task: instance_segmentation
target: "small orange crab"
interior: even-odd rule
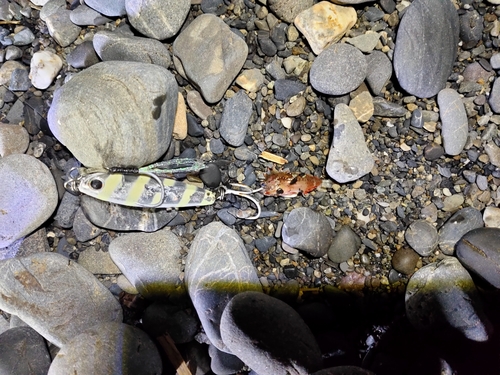
[[[279,196],[287,198],[291,198],[297,196],[299,193],[306,194],[314,190],[321,185],[322,181],[321,179],[312,175],[278,171],[273,171],[266,175],[262,187],[262,193],[267,196]]]

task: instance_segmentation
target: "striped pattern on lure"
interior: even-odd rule
[[[153,178],[148,175],[140,174],[130,174],[97,172],[83,175],[79,179],[78,188],[79,192],[90,196],[100,200],[127,206],[138,207],[170,208],[185,207],[195,207],[208,205],[212,205],[216,199],[216,194],[212,191],[198,187],[192,184],[187,183],[166,178]],[[161,187],[164,191],[162,202]]]

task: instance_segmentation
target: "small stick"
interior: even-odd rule
[[[164,351],[176,370],[178,375],[193,375],[193,374],[179,352],[176,347],[174,342],[170,336],[166,331],[164,334],[156,338],[158,342]]]
[[[2,20],[1,22],[0,20],[0,25],[16,24],[16,25],[21,23],[20,21],[10,20],[11,21],[7,20]]]
[[[286,164],[288,161],[284,158],[266,151],[264,151],[258,156],[266,160],[282,165]]]

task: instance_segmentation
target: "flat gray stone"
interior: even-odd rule
[[[79,26],[86,26],[91,25],[95,26],[102,25],[113,20],[103,16],[95,10],[83,4],[81,4],[70,13],[70,18],[73,23]]]
[[[141,375],[156,375],[162,373],[162,365],[161,358],[155,345],[146,333],[137,328],[118,322],[108,322],[91,327],[73,338],[63,347],[58,352],[51,365],[47,375],[88,374],[118,374]]]
[[[93,46],[93,41],[85,41],[77,46],[76,48],[67,55],[66,60],[68,64],[77,69],[86,68],[100,62],[100,60]]]
[[[215,15],[205,14],[199,16],[180,33],[173,45],[173,53],[180,61],[186,76],[197,88],[208,103],[216,103],[223,97],[227,89],[239,73],[247,57],[248,47],[244,40],[231,31],[228,25]]]
[[[192,243],[186,260],[185,273],[185,281],[190,296],[206,334],[212,344],[220,350],[231,353],[222,340],[220,330],[220,319],[226,304],[236,295],[244,291],[262,291],[261,285],[243,242],[236,231],[219,222],[213,222],[201,228]]]
[[[75,336],[99,322],[122,321],[122,310],[118,301],[92,274],[76,263],[63,256],[56,253],[49,252],[35,254],[25,257],[6,260],[0,263],[0,309],[11,314],[15,314],[49,341],[60,347],[66,344]]]
[[[366,58],[359,49],[350,45],[337,43],[330,46],[318,55],[311,66],[310,75],[310,80],[311,84],[314,88],[322,93],[330,95],[344,95],[354,90],[359,87],[365,78],[367,73],[367,65]]]
[[[410,94],[422,98],[427,98],[435,95],[445,87],[446,82],[452,71],[453,65],[456,58],[459,39],[459,21],[457,11],[451,1],[416,0],[407,7],[398,29],[394,52],[393,63],[396,76],[401,87]]]
[[[118,32],[113,32],[104,30],[96,33],[93,39],[93,45],[100,58],[104,61],[111,61],[115,60],[126,61],[133,61],[154,64],[168,68],[171,62],[171,58],[167,49],[162,43],[157,40],[147,38],[143,38],[125,34]]]
[[[17,240],[27,235],[35,230],[47,220],[54,212],[58,203],[58,194],[54,179],[48,168],[36,158],[23,154],[13,154],[0,159],[0,175],[2,179],[0,186],[0,248],[7,247]]]
[[[154,233],[136,233],[126,234],[116,238],[109,244],[109,253],[112,259],[120,270],[142,295],[147,298],[165,297],[180,289],[182,285],[180,280],[181,268],[181,244],[176,235],[167,228],[158,231]]]
[[[124,16],[126,13],[125,4],[125,0],[85,0],[85,4],[89,7],[106,16],[113,17],[117,17]]]
[[[62,8],[58,8],[56,12],[47,17],[45,21],[48,29],[49,33],[60,46],[64,47],[68,46],[76,40],[80,33],[81,28],[73,23],[70,18],[71,11]]]
[[[335,106],[334,117],[334,135],[327,162],[326,169],[329,176],[339,183],[343,183],[356,180],[370,172],[375,164],[374,159],[367,146],[362,129],[351,110],[346,104],[341,103]]]
[[[449,257],[437,263],[432,263],[423,267],[413,274],[407,285],[405,297],[406,314],[411,324],[416,328],[421,330],[446,333],[452,331],[458,331],[466,338],[474,341],[483,342],[487,340],[492,331],[491,324],[483,313],[477,290],[471,277],[465,269],[456,258]]]
[[[475,208],[471,207],[466,207],[458,211],[448,219],[444,225],[439,230],[439,246],[442,252],[447,255],[453,255],[455,248],[455,244],[459,241],[462,236],[471,230],[482,227],[484,224],[481,212]]]
[[[97,251],[93,246],[89,246],[83,251],[79,252],[78,264],[90,272],[95,275],[108,275],[119,274],[122,272],[120,270],[110,257],[110,252],[106,251]]]
[[[432,225],[432,224],[425,220],[417,220],[410,224],[410,225],[405,232],[405,238],[410,247],[416,251],[419,255],[424,256],[428,256],[432,254],[438,245],[438,233],[436,227]]]
[[[99,200],[89,196],[81,195],[81,206],[85,215],[91,223],[99,227],[112,230],[125,231],[134,231],[153,232],[164,227],[176,217],[178,212],[174,210],[131,207],[123,206]]]
[[[85,242],[90,240],[96,237],[102,233],[102,229],[92,224],[87,218],[83,212],[82,208],[79,207],[74,216],[73,224],[72,229],[76,239],[80,242]]]
[[[366,56],[367,62],[367,69],[366,82],[374,95],[378,95],[382,90],[392,76],[392,64],[386,54],[380,51],[374,51]]]
[[[29,327],[16,327],[8,330],[0,334],[0,374],[11,375],[43,375],[47,374],[51,361],[49,352],[44,339],[36,331]]]
[[[283,242],[292,247],[306,252],[315,257],[321,257],[327,253],[333,238],[333,231],[327,218],[324,214],[314,211],[307,207],[300,207],[292,210],[284,221],[282,232]]]
[[[80,197],[65,191],[54,218],[57,222],[60,227],[65,228],[72,228],[73,224],[74,217],[76,213],[80,206]]]
[[[268,5],[271,11],[280,19],[290,24],[292,24],[298,14],[304,10],[308,9],[314,5],[314,0],[269,0]]]
[[[321,352],[311,331],[296,311],[283,301],[265,294],[251,291],[238,294],[227,305],[221,318],[221,332],[223,341],[230,350],[258,374],[309,374],[322,368]]]
[[[444,89],[439,92],[437,97],[442,125],[442,130],[441,130],[445,152],[449,155],[457,155],[461,153],[467,141],[468,131],[468,120],[464,105],[458,92],[452,89]]]
[[[241,90],[228,100],[224,106],[221,122],[219,130],[221,135],[228,144],[235,147],[241,146],[244,142],[251,116],[253,112],[252,100],[247,95],[244,90]]]
[[[177,34],[184,22],[190,9],[191,4],[191,0],[125,0],[125,6],[129,22],[131,23],[134,28],[144,35],[154,39],[163,40],[171,37]]]
[[[74,75],[70,81],[55,91],[53,100],[48,115],[49,127],[57,139],[68,148],[77,159],[85,166],[99,168],[117,166],[143,166],[157,161],[166,151],[170,143],[178,98],[178,88],[174,76],[164,68],[153,64],[123,61],[109,61],[96,64]]]
[[[333,262],[337,263],[341,263],[346,261],[356,254],[359,249],[361,245],[361,240],[357,234],[347,225],[343,225],[337,233],[333,239],[328,252],[328,258]]]

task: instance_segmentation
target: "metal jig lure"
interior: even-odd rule
[[[126,206],[150,208],[167,208],[196,207],[214,204],[216,200],[223,199],[225,195],[232,194],[248,199],[256,206],[257,213],[253,216],[240,218],[253,220],[259,218],[261,214],[261,208],[259,202],[250,195],[262,189],[251,190],[247,185],[233,184],[231,186],[241,190],[232,189],[222,186],[216,191],[201,188],[189,183],[163,177],[167,175],[200,171],[206,167],[204,163],[195,159],[174,159],[164,162],[157,163],[140,168],[131,168],[113,167],[105,171],[96,169],[74,168],[68,172],[68,179],[64,185],[67,190],[74,194],[85,194],[100,200]]]

